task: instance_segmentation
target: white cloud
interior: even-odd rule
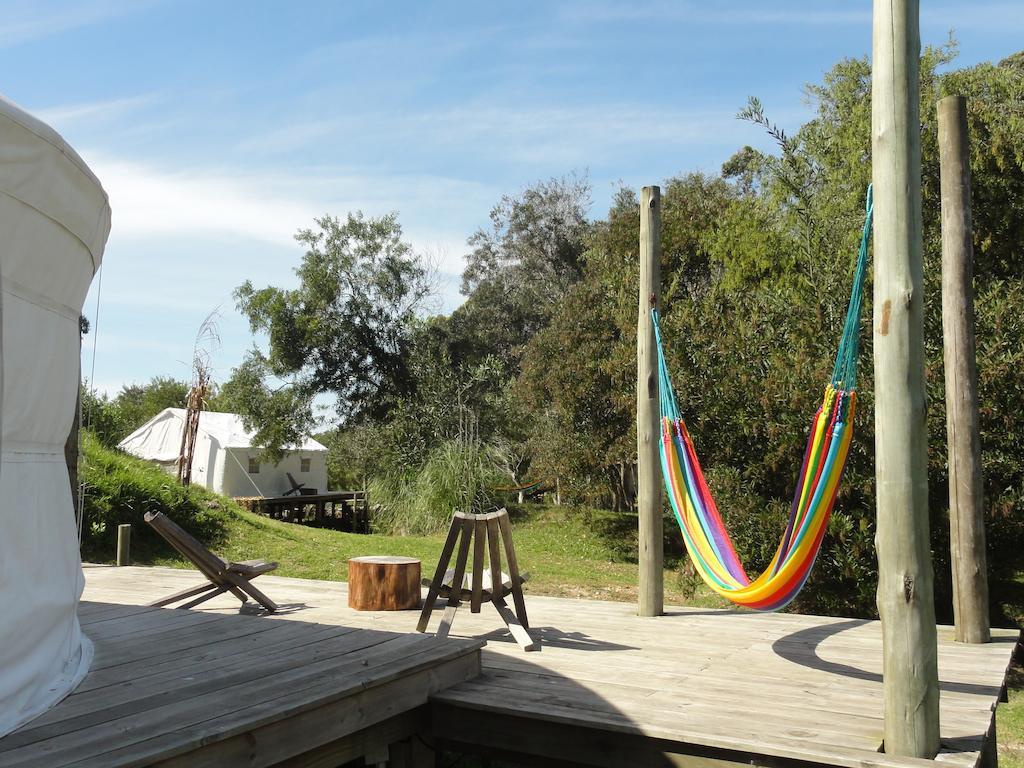
[[[139,280],[131,287],[120,287],[115,290],[107,290],[102,297],[104,306],[109,307],[115,306],[132,311],[158,312],[164,315],[170,314],[192,316],[210,311],[211,302],[220,297],[220,306],[230,305],[231,295],[230,287],[211,297],[209,291],[193,292],[186,295],[172,294],[163,287],[155,291],[155,283]]]
[[[218,239],[266,243],[295,249],[294,232],[312,225],[314,217],[327,213],[340,216],[357,209],[374,216],[397,210],[407,238],[418,250],[432,256],[441,269],[460,272],[465,239],[471,222],[481,220],[497,196],[496,190],[475,182],[429,175],[375,175],[367,173],[332,173],[318,169],[294,170],[288,173],[191,168],[170,171],[89,151],[82,153],[107,190],[113,212],[112,241],[122,248],[127,242],[152,242],[156,237],[187,241],[207,240],[204,254],[216,249]],[[182,253],[183,261],[197,257]]]
[[[40,3],[30,2],[10,3],[0,7],[0,48],[14,46],[34,40],[49,37],[143,9],[153,4],[140,0],[95,0],[91,2],[68,3],[62,8],[44,8]]]
[[[269,130],[243,140],[237,147],[239,151],[255,154],[278,154],[309,145],[338,131],[344,126],[344,120],[309,120],[285,125]]]
[[[512,166],[520,173],[522,163],[543,167],[546,175],[553,168],[593,167],[608,162],[621,163],[622,154],[656,145],[662,147],[691,147],[750,141],[751,128],[737,121],[734,107],[685,110],[630,103],[611,103],[575,105],[524,105],[515,107],[477,102],[450,108],[397,113],[369,112],[340,119],[299,120],[243,139],[237,148],[245,153],[285,154],[329,140],[357,152],[372,137],[372,146],[391,146],[400,152],[414,138],[417,155],[430,154],[465,161],[475,158],[484,163]],[[791,111],[785,114],[773,114],[773,119],[781,122],[806,118],[806,110]]]
[[[306,226],[318,209],[308,202],[279,196],[269,191],[274,186],[271,180],[198,170],[162,171],[142,164],[110,158],[92,153],[83,153],[108,192],[111,202],[114,232],[118,239],[190,234],[217,235],[277,243],[291,243],[293,233],[301,226]]]
[[[676,110],[627,103],[575,106],[543,106],[523,109],[472,105],[423,115],[415,121],[426,135],[432,135],[437,142],[457,146],[471,143],[486,152],[499,153],[511,162],[525,162],[552,167],[577,167],[614,161],[633,148],[655,144],[665,147],[692,146],[740,140],[751,132],[735,120],[735,109]]]
[[[82,123],[105,123],[123,120],[128,114],[157,101],[155,95],[150,94],[131,97],[53,106],[33,109],[32,114],[39,119],[51,125],[59,131],[65,131]]]

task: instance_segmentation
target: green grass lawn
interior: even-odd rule
[[[1024,768],[1024,669],[1018,664],[1014,664],[1007,682],[1009,702],[998,705],[997,714],[997,734],[999,745],[999,765],[1003,768]]]
[[[999,763],[1002,768],[1024,768],[1024,667],[1018,654],[1018,659],[1011,669],[1007,682],[1008,702],[999,704],[997,711],[997,735],[999,746]],[[1024,574],[1019,574],[1015,584],[1021,588],[1018,592],[1019,597],[1003,607],[1007,619],[1020,627],[1024,621]]]
[[[514,540],[521,568],[532,574],[525,590],[536,594],[628,601],[637,599],[637,565],[622,554],[636,544],[628,540],[628,527],[620,524],[619,516],[610,513],[569,511],[558,507],[534,507],[513,516]],[[422,560],[425,573],[437,562],[445,535],[417,537],[354,534],[307,527],[268,519],[239,510],[225,517],[223,541],[216,549],[219,555],[234,560],[265,558],[280,563],[276,575],[325,580],[347,580],[347,560],[354,556],[380,554],[413,556]],[[665,569],[666,601],[678,604],[726,607],[726,603],[701,585],[683,577],[677,570]],[[149,564],[191,567],[176,557],[156,557]],[[621,535],[626,541],[616,538],[619,528],[624,529]],[[635,525],[635,519],[625,518],[630,527]]]

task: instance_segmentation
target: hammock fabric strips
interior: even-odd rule
[[[867,193],[866,213],[849,306],[832,378],[826,387],[822,403],[814,417],[785,532],[770,565],[758,578],[751,580],[739,560],[703,474],[694,446],[679,410],[666,363],[657,310],[652,311],[657,344],[660,375],[661,436],[660,450],[663,478],[674,515],[680,525],[687,550],[703,580],[719,594],[737,604],[760,611],[778,610],[793,600],[807,580],[825,534],[852,439],[856,397],[856,373],[859,344],[859,330],[872,212],[871,187]]]

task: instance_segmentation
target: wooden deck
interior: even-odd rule
[[[335,491],[312,494],[303,493],[274,497],[242,497],[235,500],[254,513],[280,521],[357,533],[369,533],[369,507],[368,496],[365,491]]]
[[[479,641],[462,641],[449,645],[422,635],[295,621],[271,621],[264,617],[140,607],[103,602],[82,602],[79,613],[86,633],[95,643],[96,657],[87,677],[74,693],[47,713],[0,740],[0,766],[26,768],[160,766],[164,767],[251,766],[335,765],[368,754],[376,763],[389,747],[429,730],[428,695],[480,674]]]
[[[881,636],[877,622],[804,616],[682,609],[654,619],[638,619],[631,604],[526,596],[531,625],[542,638],[542,652],[526,654],[509,638],[489,605],[475,616],[463,605],[453,626],[453,637],[486,638],[482,675],[431,694],[432,732],[441,746],[519,758],[524,764],[667,765],[828,765],[849,768],[928,768],[934,761],[894,758],[880,753],[882,727]],[[956,768],[971,768],[980,760],[1018,632],[996,629],[991,645],[967,646],[954,643],[950,627],[939,628],[943,752],[938,760]],[[348,610],[346,584],[267,576],[260,579],[261,588],[286,607],[279,616],[255,618],[263,628],[297,621],[406,633],[416,626],[417,612],[359,613]],[[192,584],[197,575],[172,569],[87,567],[86,599],[136,605]],[[214,613],[239,613],[234,598],[217,598],[202,612],[168,612],[196,622]]]

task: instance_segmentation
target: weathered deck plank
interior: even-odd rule
[[[503,752],[497,732],[512,722],[504,753],[530,742],[538,756],[579,759],[590,754],[596,764],[616,765],[614,755],[630,754],[635,765],[711,765],[707,761],[748,763],[756,757],[774,762],[888,768],[922,768],[935,762],[894,759],[878,753],[882,735],[881,636],[877,622],[822,617],[671,608],[663,618],[638,618],[629,604],[528,596],[531,623],[543,639],[542,653],[525,656],[491,614],[466,614],[455,629],[459,637],[482,637],[490,641],[483,653],[484,676],[433,695],[435,718],[463,716],[465,737],[450,738],[450,744]],[[940,761],[955,768],[973,768],[977,763],[1017,637],[1016,631],[996,630],[991,645],[971,646],[954,643],[951,628],[939,627],[943,754]],[[284,625],[293,619],[398,632],[410,632],[416,625],[416,612],[359,613],[348,610],[346,584],[267,576],[265,590],[291,609],[262,623]],[[141,603],[188,585],[195,574],[167,569],[88,568],[86,597],[112,602]],[[204,614],[237,613],[237,601],[219,598],[208,603]],[[271,655],[279,650],[269,630],[265,636]],[[182,628],[183,635],[202,633],[202,625]],[[441,617],[438,609],[430,623],[433,630]],[[135,670],[145,661],[133,660]]]
[[[161,765],[271,766],[329,744],[339,754],[353,754],[376,738],[390,738],[423,718],[407,716],[426,705],[430,694],[480,674],[480,641],[441,642],[420,634],[302,622],[277,622],[268,618],[85,602],[81,608],[83,626],[97,648],[96,662],[80,688],[57,706],[0,741],[0,765],[5,768],[114,767]]]

